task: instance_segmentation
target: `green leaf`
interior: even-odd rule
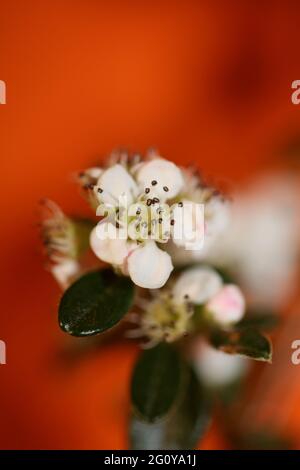
[[[270,341],[256,329],[248,328],[250,329],[243,329],[240,331],[229,331],[231,332],[216,329],[211,332],[210,339],[211,342],[214,347],[230,354],[239,354],[258,360],[271,362],[272,358],[272,347]]]
[[[142,421],[137,417],[133,415],[131,422],[131,427],[130,431],[131,439],[131,448],[135,450],[139,449],[148,450],[172,450],[193,449],[207,428],[210,421],[211,413],[211,409],[207,401],[204,397],[204,393],[193,370],[189,369],[184,392],[178,404],[173,412],[167,418],[155,423],[147,423]]]
[[[144,420],[148,422],[153,422],[165,416],[171,411],[179,397],[185,373],[184,365],[178,353],[173,347],[166,343],[160,343],[159,345],[151,349],[144,351],[138,360],[133,373],[131,388],[131,394],[133,407],[137,415]]]
[[[277,326],[279,322],[279,316],[269,312],[263,312],[265,311],[260,312],[256,311],[252,313],[250,311],[242,320],[235,325],[235,329],[239,330],[242,329],[255,328],[259,330],[270,330]]]
[[[168,449],[193,449],[206,430],[211,418],[211,410],[207,399],[194,371],[190,368],[188,380],[182,400],[175,412],[171,416],[166,431],[166,444]]]
[[[62,330],[74,336],[88,336],[100,333],[112,327],[119,322],[128,311],[133,302],[134,292],[133,284],[129,278],[118,276],[111,270],[107,269],[85,274],[66,290],[61,300],[59,307],[59,324]]]

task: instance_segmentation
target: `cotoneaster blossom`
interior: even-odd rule
[[[169,342],[173,342],[179,339],[190,331],[190,319],[193,314],[193,307],[190,302],[186,299],[180,302],[176,300],[170,291],[165,290],[161,292],[157,291],[152,293],[153,298],[149,300],[143,299],[139,301],[143,311],[142,315],[135,315],[130,318],[139,325],[137,328],[129,331],[128,336],[132,338],[136,338],[140,337],[146,340],[143,345],[146,348],[150,348],[163,341]]]
[[[215,322],[224,325],[229,325],[238,322],[243,316],[245,312],[245,300],[241,291],[236,285],[230,284],[224,285],[221,277],[216,271],[209,267],[193,267],[180,274],[173,287],[173,293],[178,302],[188,298],[191,303],[198,305],[203,305],[205,310]]]
[[[204,262],[212,256],[222,239],[224,232],[230,228],[231,216],[231,205],[229,201],[221,192],[217,191],[214,187],[206,185],[202,180],[198,173],[189,169],[183,169],[184,185],[183,200],[192,201],[198,206],[202,204],[204,211],[204,231],[203,242],[200,249],[186,250],[183,245],[172,243],[168,244],[166,248],[172,257],[174,266],[180,266],[188,264],[186,263]]]
[[[192,319],[197,305],[203,305],[206,312],[211,320],[223,326],[231,325],[240,320],[244,313],[244,299],[240,290],[234,285],[224,285],[222,278],[212,267],[198,266],[186,270],[178,276],[175,282],[170,282],[163,290],[152,291],[152,296],[150,300],[143,298],[137,300],[137,305],[141,307],[143,311],[141,315],[135,315],[135,321],[140,325],[129,333],[130,337],[142,337],[147,338],[146,347],[151,347],[162,341],[171,342],[176,341],[193,330]]]
[[[130,277],[136,285],[145,288],[155,289],[164,286],[173,269],[172,258],[165,248],[171,237],[175,246],[184,246],[188,249],[201,249],[204,232],[204,217],[202,205],[186,197],[185,179],[183,170],[171,162],[166,160],[155,154],[145,160],[136,159],[130,160],[124,156],[112,162],[107,168],[91,169],[81,175],[85,187],[88,191],[89,196],[93,201],[93,206],[98,205],[97,214],[104,217],[93,230],[90,237],[90,245],[95,255],[103,261],[112,264],[116,270]]]

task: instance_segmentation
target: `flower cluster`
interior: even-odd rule
[[[81,176],[96,175],[92,182],[83,182],[97,208],[97,215],[105,216],[92,231],[90,239],[91,248],[97,257],[103,261],[111,264],[117,270],[130,277],[135,284],[144,288],[154,289],[164,287],[174,267],[171,254],[173,246],[190,251],[200,252],[204,247],[206,236],[209,240],[217,232],[224,216],[224,208],[227,204],[218,192],[206,186],[191,172],[181,168],[157,155],[151,155],[144,161],[135,159],[132,161],[126,158],[121,159],[106,168],[91,169]]]
[[[105,166],[95,166],[80,172],[77,181],[92,210],[91,220],[66,216],[56,204],[48,200],[43,203],[41,233],[51,272],[64,291],[59,306],[59,325],[64,332],[79,337],[103,333],[121,323],[115,334],[121,333],[138,340],[143,350],[134,368],[131,387],[131,398],[133,411],[132,432],[136,447],[141,449],[148,439],[152,424],[158,419],[166,418],[159,423],[159,446],[165,445],[169,448],[193,448],[200,418],[202,429],[208,421],[206,416],[202,416],[206,406],[199,406],[200,389],[219,389],[225,386],[231,388],[243,375],[246,370],[245,356],[256,360],[271,361],[272,349],[269,339],[260,332],[261,317],[255,327],[255,318],[248,318],[245,297],[231,271],[225,272],[218,258],[218,252],[224,253],[224,235],[230,232],[231,204],[218,190],[206,184],[195,170],[178,166],[151,151],[145,158],[119,153],[112,155]],[[183,426],[184,439],[177,431]]]
[[[139,326],[132,335],[147,337],[148,344],[156,344],[162,341],[173,342],[193,330],[193,319],[196,306],[200,306],[211,323],[231,325],[243,318],[245,307],[244,296],[235,284],[224,284],[221,275],[212,267],[199,263],[178,274],[175,268],[180,257],[186,259],[186,264],[206,257],[229,222],[230,207],[227,199],[218,191],[205,183],[195,170],[178,166],[151,151],[143,160],[139,155],[132,156],[122,153],[112,154],[105,167],[95,166],[79,173],[78,181],[91,206],[99,220],[88,224],[83,220],[67,218],[55,204],[48,200],[44,206],[47,210],[42,225],[42,235],[51,263],[50,270],[64,289],[82,273],[81,245],[88,245],[99,261],[109,264],[117,275],[128,276],[137,287],[143,288],[138,296],[144,305],[139,320]]]

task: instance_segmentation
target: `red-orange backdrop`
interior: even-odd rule
[[[287,132],[296,129],[300,118],[300,108],[291,104],[291,81],[300,78],[299,41],[300,5],[293,1],[180,1],[26,0],[2,0],[0,4],[0,77],[7,85],[7,105],[0,105],[1,207],[1,300],[0,337],[7,343],[7,365],[0,367],[0,448],[123,448],[127,447],[126,424],[128,413],[128,379],[137,350],[133,345],[109,346],[67,364],[61,358],[60,351],[75,340],[66,338],[58,328],[55,314],[60,291],[43,267],[36,227],[35,209],[39,198],[47,196],[59,202],[66,211],[79,212],[84,206],[69,174],[88,165],[118,146],[143,151],[150,146],[156,146],[163,155],[180,163],[195,163],[216,181],[230,186],[235,181],[242,181],[261,168],[276,164],[275,149]],[[217,430],[208,434],[202,448],[221,447],[225,445]]]

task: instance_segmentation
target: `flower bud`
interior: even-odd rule
[[[210,313],[215,321],[222,324],[229,324],[238,322],[243,317],[245,309],[245,300],[243,295],[240,289],[236,285],[230,284],[232,285],[226,285],[217,292],[205,306],[206,310]]]

